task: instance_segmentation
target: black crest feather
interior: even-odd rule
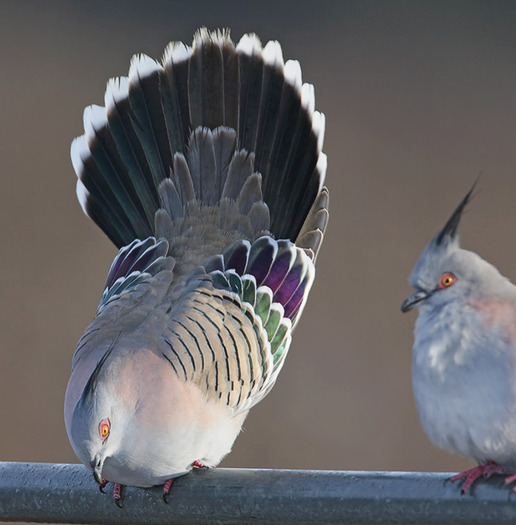
[[[458,228],[463,211],[470,200],[478,182],[478,178],[477,177],[471,188],[452,214],[443,228],[438,234],[435,241],[437,246],[442,246],[455,239],[457,235]]]

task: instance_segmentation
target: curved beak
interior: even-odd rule
[[[404,300],[401,306],[401,312],[405,313],[412,309],[415,305],[424,300],[428,298],[432,294],[420,289],[418,289],[411,295]]]
[[[102,471],[103,467],[104,459],[99,456],[101,455],[97,455],[90,463],[90,466],[92,470],[93,476],[96,482],[100,485],[102,481]]]

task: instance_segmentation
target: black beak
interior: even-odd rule
[[[416,290],[414,293],[404,300],[401,306],[401,312],[405,313],[412,309],[416,304],[426,299],[430,296],[430,293],[422,290]]]

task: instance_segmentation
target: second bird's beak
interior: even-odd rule
[[[416,290],[414,293],[404,300],[401,306],[401,310],[403,313],[407,312],[413,308],[416,304],[428,298],[430,294],[428,292],[421,290]]]

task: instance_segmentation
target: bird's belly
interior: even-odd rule
[[[470,366],[466,371],[462,365],[449,364],[446,370],[438,369],[414,360],[413,365],[413,386],[416,405],[423,429],[434,444],[444,449],[482,461],[495,461],[501,464],[516,466],[516,409],[511,388],[503,374],[486,366]]]
[[[108,480],[125,485],[144,487],[163,484],[168,479],[178,477],[187,473],[192,469],[194,462],[199,462],[208,467],[216,466],[231,450],[233,444],[239,432],[245,416],[238,416],[234,418],[221,420],[214,424],[202,429],[190,427],[189,432],[178,432],[174,430],[166,434],[157,434],[153,440],[136,443],[131,439],[116,455],[106,458],[103,470],[103,477]]]

